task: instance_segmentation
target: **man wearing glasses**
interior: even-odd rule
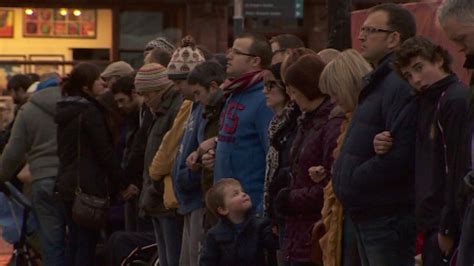
[[[262,211],[263,188],[266,162],[266,154],[268,147],[268,137],[267,133],[268,125],[273,115],[272,111],[266,106],[266,101],[263,92],[263,79],[262,70],[270,66],[272,53],[269,42],[262,36],[248,32],[236,38],[231,49],[227,53],[228,62],[226,71],[229,79],[223,86],[223,92],[225,96],[225,102],[220,121],[216,148],[211,150],[202,157],[203,164],[207,167],[214,167],[214,182],[222,178],[233,177],[240,181],[244,189],[250,196],[252,201],[258,212]]]
[[[304,44],[302,40],[296,36],[291,34],[283,34],[272,37],[270,41],[272,52],[272,60],[271,64],[273,65],[284,62],[283,61],[290,53],[294,49],[304,47]]]
[[[382,4],[372,8],[360,31],[361,53],[375,68],[364,79],[364,86],[359,97],[359,103],[354,112],[339,156],[334,165],[333,182],[335,194],[342,203],[345,210],[345,219],[354,224],[362,265],[367,266],[403,266],[414,265],[416,229],[414,211],[414,151],[416,122],[413,114],[404,109],[410,98],[411,87],[399,77],[390,66],[393,52],[405,40],[416,35],[416,26],[414,18],[409,11],[395,4]],[[392,149],[383,156],[375,155],[373,143],[375,135],[386,130],[394,144]]]

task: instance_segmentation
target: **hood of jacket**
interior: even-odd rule
[[[47,113],[53,116],[53,117],[56,116],[57,110],[56,106],[58,101],[61,99],[61,91],[60,87],[55,86],[57,87],[49,87],[35,93],[31,96],[29,101]]]

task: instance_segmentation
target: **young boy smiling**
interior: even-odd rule
[[[248,266],[257,265],[266,265],[265,260],[265,250],[276,250],[278,247],[278,241],[277,236],[273,234],[270,221],[260,218],[254,216],[251,199],[243,190],[241,184],[236,179],[230,178],[223,178],[211,187],[206,195],[206,204],[209,210],[215,213],[219,218],[218,224],[209,230],[200,257],[200,266],[237,265],[244,265]]]

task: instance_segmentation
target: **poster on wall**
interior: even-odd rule
[[[31,67],[30,71],[37,74],[41,76],[41,75],[49,73],[56,73],[62,76],[64,75],[65,68],[64,65],[59,63],[66,61],[64,55],[29,55],[29,60],[32,61],[38,62],[45,61],[56,62],[60,64],[47,64],[49,63],[41,64],[32,64]]]
[[[26,73],[26,65],[21,63],[21,61],[26,61],[26,56],[24,55],[6,55],[0,54],[0,90],[6,89],[8,78],[16,74],[25,73]]]
[[[23,15],[23,37],[57,37],[80,38],[96,38],[96,27],[97,25],[96,10],[92,9],[43,8],[36,8],[32,9],[25,9]]]
[[[14,21],[13,17],[14,15],[13,10],[4,9],[0,9],[0,37],[12,38],[14,33]]]

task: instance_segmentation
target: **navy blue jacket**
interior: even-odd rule
[[[220,218],[219,223],[209,230],[200,255],[199,265],[202,266],[265,266],[265,254],[264,250],[271,251],[278,249],[278,238],[272,231],[272,225],[270,220],[265,218],[257,218],[251,211],[245,221],[238,230],[236,225],[226,218]]]
[[[464,176],[468,170],[468,161],[466,156],[461,156],[460,150],[468,140],[463,138],[464,132],[468,126],[468,119],[469,91],[466,85],[462,84],[453,73],[437,82],[421,93],[416,102],[420,111],[418,114],[416,148],[416,205],[417,223],[420,229],[424,231],[439,230],[444,234],[456,235],[459,229],[459,214],[455,205],[455,194],[458,190]]]
[[[416,114],[406,108],[412,96],[412,91],[409,85],[399,77],[390,67],[391,55],[387,55],[375,70],[364,77],[364,87],[360,94],[358,104],[354,112],[344,140],[340,155],[334,165],[333,174],[333,182],[334,192],[346,210],[350,211],[368,213],[373,216],[382,211],[386,215],[392,210],[413,208],[414,200],[414,165],[416,122]],[[392,149],[387,153],[380,156],[375,154],[373,143],[375,135],[384,131],[390,131],[393,139]]]
[[[202,116],[203,107],[197,103],[193,103],[191,114],[186,121],[183,134],[173,167],[172,174],[174,190],[179,203],[178,213],[182,214],[186,214],[203,207],[203,200],[201,187],[201,171],[193,172],[186,165],[186,160],[189,155],[198,148],[199,143],[203,141],[203,128],[204,120]]]

